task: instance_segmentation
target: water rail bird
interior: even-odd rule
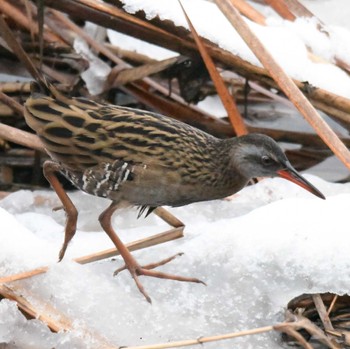
[[[197,202],[224,198],[241,190],[250,179],[257,177],[273,177],[280,176],[297,184],[320,198],[324,198],[323,194],[294,169],[278,144],[270,137],[260,134],[252,134],[229,139],[219,139],[198,129],[169,117],[152,112],[96,102],[87,99],[67,97],[51,86],[49,93],[40,92],[33,84],[32,93],[25,103],[25,118],[27,123],[38,135],[51,159],[44,163],[44,174],[61,200],[67,216],[64,242],[58,258],[63,259],[68,243],[75,233],[78,212],[56,177],[56,172],[60,172],[66,177],[79,189],[89,194],[109,199],[113,202],[99,217],[101,226],[111,239],[125,261],[125,266],[130,272],[142,294],[150,301],[149,297],[138,277],[144,275],[181,281],[202,282],[198,279],[168,274],[140,266],[114,231],[111,222],[112,213],[119,208],[127,206],[138,206],[143,212],[146,208],[149,212],[160,206],[166,205],[175,207]],[[164,264],[164,261],[152,266]]]

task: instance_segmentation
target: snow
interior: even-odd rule
[[[347,226],[347,213],[350,200],[350,184],[333,184],[311,175],[305,176],[327,196],[327,200],[321,200],[284,179],[267,179],[236,194],[232,199],[200,203],[169,210],[186,223],[184,238],[133,253],[140,263],[154,262],[179,252],[185,254],[160,269],[172,273],[197,277],[206,282],[208,286],[141,277],[143,283],[153,300],[152,306],[144,300],[126,271],[116,277],[112,276],[114,270],[122,264],[121,258],[83,265],[77,264],[70,259],[112,247],[111,242],[96,224],[98,215],[109,203],[105,200],[74,191],[71,195],[80,212],[78,231],[69,247],[67,257],[62,263],[56,263],[57,254],[63,238],[64,213],[59,211],[52,212],[51,208],[59,204],[55,194],[50,191],[21,191],[11,194],[0,202],[0,218],[3,226],[0,235],[0,268],[2,277],[46,265],[50,267],[48,273],[15,283],[35,305],[38,298],[52,305],[72,321],[74,330],[53,334],[37,320],[25,320],[13,303],[5,300],[0,303],[0,343],[23,343],[29,335],[36,348],[94,348],[96,333],[116,347],[123,345],[139,345],[195,338],[205,335],[215,335],[273,324],[283,320],[284,307],[292,298],[306,292],[335,292],[341,294],[347,292],[350,280],[348,250],[350,239]],[[125,210],[115,215],[113,223],[124,241],[132,241],[170,228],[156,216],[136,220],[136,210]],[[263,335],[245,337],[220,343],[220,348],[281,348],[277,332]],[[217,344],[206,344],[205,348],[216,348]]]

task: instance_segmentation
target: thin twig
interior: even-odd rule
[[[335,304],[338,298],[338,296],[339,295],[335,294],[329,307],[327,311],[327,316],[329,316],[332,311]]]

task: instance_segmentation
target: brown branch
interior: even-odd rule
[[[25,131],[20,130],[16,128],[3,124],[0,123],[0,138],[4,139],[8,141],[34,149],[43,152],[45,152],[43,145],[39,138],[35,135]]]

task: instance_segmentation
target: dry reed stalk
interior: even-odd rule
[[[0,92],[0,101],[7,105],[9,107],[17,113],[18,115],[23,116],[24,111],[24,107],[13,99],[1,91]]]
[[[300,17],[312,17],[314,16],[312,12],[310,11],[303,5],[297,0],[282,0],[294,14]]]
[[[314,349],[297,331],[299,329],[304,329],[316,337],[331,348],[336,349],[334,345],[332,344],[321,330],[307,319],[299,315],[294,315],[290,313],[287,313],[287,321],[274,325],[236,332],[221,335],[201,337],[197,339],[193,339],[146,345],[125,347],[127,349],[162,349],[180,347],[190,346],[230,339],[244,336],[253,335],[269,332],[275,330],[280,332],[284,332],[294,337],[300,345],[301,345],[306,349]]]
[[[245,1],[243,0],[231,0],[232,2],[236,7],[244,16],[257,23],[263,25],[265,25],[266,18],[259,12],[253,7]]]
[[[35,135],[25,131],[23,131],[14,127],[10,126],[0,123],[0,138],[7,140],[11,142],[31,148],[39,151],[44,152],[44,148],[39,138]]]
[[[6,94],[11,93],[21,93],[19,94],[25,93],[29,93],[30,91],[30,83],[28,82],[1,82],[0,85],[0,91]]]
[[[238,136],[244,135],[248,133],[247,129],[245,125],[242,117],[238,109],[233,96],[230,94],[228,89],[218,71],[215,65],[204,44],[200,38],[185,10],[180,0],[178,0],[184,14],[193,36],[199,51],[215,86],[218,94],[228,114],[229,119],[233,128]]]
[[[287,311],[286,316],[286,321],[282,323],[275,325],[274,328],[275,330],[286,333],[291,335],[302,345],[307,349],[312,348],[307,345],[310,345],[299,337],[297,330],[303,329],[316,339],[321,342],[328,346],[329,348],[334,349],[339,349],[327,336],[317,325],[312,322],[307,318],[297,313],[297,314]]]
[[[335,294],[329,307],[327,311],[327,315],[329,316],[333,309],[335,304],[336,304],[337,298],[338,300],[338,296],[339,295]]]
[[[281,17],[288,20],[293,21],[296,19],[296,16],[290,11],[288,7],[283,1],[279,0],[265,0],[265,2],[271,6]]]
[[[314,349],[311,344],[307,342],[305,338],[294,328],[289,326],[285,327],[284,326],[283,332],[288,335],[292,337],[305,349]]]
[[[313,294],[312,297],[314,303],[322,323],[323,323],[325,330],[330,331],[334,331],[334,328],[330,319],[327,312],[326,308],[320,295],[321,294]]]
[[[318,134],[339,159],[343,162],[346,167],[350,169],[350,152],[340,140],[334,132],[324,120],[319,115],[311,104],[289,77],[277,63],[244,21],[235,7],[231,4],[229,0],[215,0],[215,2],[247,44],[271,75],[283,91]]]
[[[39,83],[43,86],[45,86],[45,82],[43,81],[43,77],[36,68],[32,61],[24,50],[22,46],[18,43],[15,36],[7,24],[4,18],[0,14],[0,31],[3,39],[12,51],[17,57],[25,66],[28,71],[35,79]]]
[[[10,2],[6,1],[0,1],[0,12],[13,19],[16,24],[26,29],[31,33],[38,34],[38,27],[31,21],[29,16],[27,16],[16,7],[11,4]],[[44,35],[45,40],[56,44],[61,43],[62,45],[61,39],[57,36],[50,32],[46,31]]]
[[[0,285],[0,294],[8,299],[15,301],[20,310],[31,317],[39,320],[46,324],[52,332],[74,331],[73,321],[60,312],[49,303],[39,299],[26,288],[22,287],[19,285]],[[94,340],[99,349],[119,349],[119,348],[108,343],[106,339],[98,333],[92,331],[80,324],[79,327],[79,332],[80,332]]]
[[[125,69],[117,72],[116,77],[112,79],[114,88],[120,85],[125,85],[132,82],[148,77],[148,76],[162,71],[172,65],[177,61],[177,57],[167,59],[163,60],[145,64],[134,68]]]
[[[14,301],[17,302],[18,307],[24,312],[33,318],[37,318],[46,324],[52,331],[56,332],[69,330],[72,326],[72,322],[61,314],[58,314],[56,310],[54,312],[56,316],[51,316],[48,311],[43,312],[36,309],[27,298],[23,295],[23,291],[28,294],[28,290],[23,290],[18,286],[10,285],[4,285],[0,284],[0,292],[1,296]],[[46,304],[44,305],[41,301],[42,306],[46,308]]]
[[[260,334],[274,330],[274,326],[266,326],[264,327],[257,328],[255,329],[247,330],[220,335],[212,336],[201,337],[197,339],[194,339],[178,341],[148,345],[137,346],[125,347],[127,349],[160,349],[180,347],[195,345],[212,342],[230,339],[244,336]]]
[[[153,246],[170,241],[183,237],[183,225],[172,229],[168,231],[158,234],[126,244],[126,247],[131,251],[133,251]],[[106,250],[84,256],[73,259],[76,262],[80,264],[85,264],[108,258],[114,256],[119,255],[119,251],[115,248],[111,248]],[[46,266],[38,268],[32,270],[0,278],[0,285],[32,277],[38,275],[42,274],[48,271],[49,267]]]

